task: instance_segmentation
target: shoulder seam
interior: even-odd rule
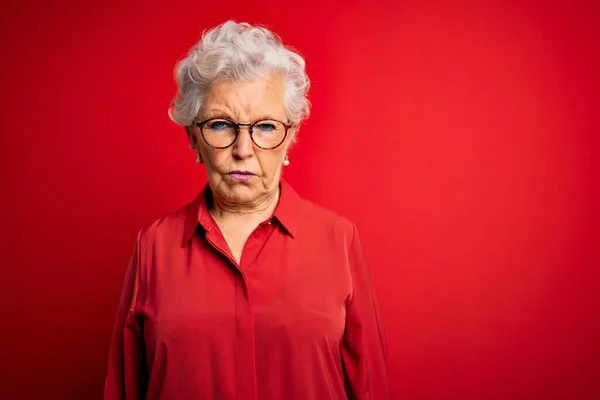
[[[129,311],[134,314],[138,301],[138,296],[140,280],[141,271],[140,254],[140,246],[142,233],[143,229],[138,232],[134,248],[133,260],[134,262],[134,270],[135,274],[134,279],[134,285],[132,293],[132,298]]]
[[[356,231],[357,229],[354,223],[350,223],[352,228],[352,234],[347,251],[347,257],[352,285],[352,292],[348,301],[350,303],[352,302],[354,297],[355,291],[355,271],[351,261],[351,254],[356,236]]]

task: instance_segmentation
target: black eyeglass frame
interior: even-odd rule
[[[229,118],[222,117],[220,118],[212,118],[200,121],[194,120],[194,124],[201,129],[200,130],[203,139],[207,145],[215,149],[224,149],[230,147],[236,142],[240,132],[240,127],[247,126],[249,129],[250,136],[253,143],[259,148],[265,150],[273,150],[282,145],[287,136],[288,132],[294,125],[270,118],[262,119],[252,123],[239,123]],[[235,128],[236,134],[232,143],[226,146],[217,147],[210,144],[204,135],[204,131],[203,129],[205,124],[214,120],[222,120],[230,122]],[[272,121],[280,123],[285,127],[285,132],[280,142],[275,146],[266,148],[257,144],[253,136],[253,129],[255,125],[266,121]]]

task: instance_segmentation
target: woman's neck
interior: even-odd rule
[[[272,194],[267,194],[253,203],[243,204],[237,204],[225,201],[215,194],[213,194],[212,203],[209,208],[210,214],[216,221],[223,222],[233,221],[253,223],[257,224],[269,218],[274,212],[278,203],[281,189],[277,188]]]

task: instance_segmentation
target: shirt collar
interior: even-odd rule
[[[288,233],[293,237],[297,236],[298,225],[300,214],[300,207],[302,202],[302,198],[298,194],[286,180],[282,179],[280,181],[280,196],[278,204],[274,214],[274,216]]]
[[[183,235],[182,246],[188,245],[199,224],[207,231],[217,228],[216,224],[210,215],[208,210],[211,194],[208,182],[195,200],[186,207],[185,214],[186,218]],[[273,216],[280,224],[283,229],[292,237],[296,236],[298,227],[301,198],[288,182],[281,178],[280,183],[280,194],[279,201]]]

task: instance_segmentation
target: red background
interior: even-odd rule
[[[1,55],[1,245],[2,341],[0,398],[55,398],[92,399],[101,397],[109,339],[125,269],[138,229],[191,200],[206,181],[181,129],[170,122],[166,111],[175,89],[171,70],[204,30],[229,18],[267,24],[305,55],[312,82],[313,114],[302,130],[285,176],[301,194],[357,222],[379,296],[389,343],[389,368],[394,399],[600,399],[599,251],[597,166],[599,39],[599,2],[378,2],[370,1],[328,2],[238,1],[223,2],[59,2],[3,1],[0,25]]]

